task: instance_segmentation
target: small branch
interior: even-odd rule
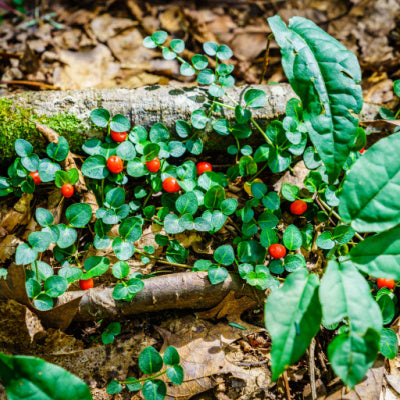
[[[39,87],[44,89],[55,90],[59,90],[60,88],[53,85],[48,84],[40,82],[37,82],[25,80],[11,80],[7,81],[0,81],[0,84],[17,85],[23,85],[35,87]]]
[[[268,67],[269,61],[269,57],[270,45],[273,35],[272,33],[267,37],[267,41],[266,52],[264,58],[264,62],[262,74],[259,82],[261,85],[264,80],[266,72]]]
[[[315,379],[315,362],[314,358],[315,350],[315,339],[313,338],[310,344],[309,351],[309,371],[311,387],[312,400],[317,400],[316,384]]]
[[[285,388],[286,392],[287,400],[291,400],[291,396],[289,384],[287,375],[287,371],[286,370],[283,374],[284,384],[285,382]]]

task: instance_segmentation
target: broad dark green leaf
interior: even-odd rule
[[[301,233],[299,229],[294,225],[289,225],[286,229],[283,235],[283,242],[285,246],[288,250],[295,250],[299,249],[302,245],[302,241],[303,241]]]
[[[119,237],[116,237],[113,241],[112,247],[115,254],[119,260],[126,260],[132,257],[133,253],[134,255],[135,248],[132,242],[124,240]]]
[[[352,331],[361,335],[363,335],[369,327],[378,332],[382,331],[382,316],[378,305],[373,298],[370,292],[370,289],[364,277],[350,263],[340,264],[334,261],[329,261],[327,269],[322,279],[319,295],[323,311],[324,320],[326,324],[331,325],[341,321],[345,318],[349,318],[349,323]]]
[[[232,264],[233,263],[235,258],[234,251],[231,245],[222,245],[217,248],[214,253],[214,260],[219,264],[227,266]]]
[[[46,151],[48,156],[56,161],[64,161],[67,156],[69,152],[69,145],[67,141],[64,137],[60,136],[58,140],[58,143],[49,143],[46,149]]]
[[[282,52],[282,64],[289,81],[292,87],[302,101],[304,110],[303,117],[307,124],[308,131],[311,139],[326,167],[330,182],[334,182],[340,173],[354,142],[358,125],[358,120],[354,115],[361,111],[363,101],[361,88],[359,84],[361,77],[361,72],[356,56],[328,34],[311,21],[300,17],[294,17],[289,20],[288,28],[278,15],[267,19]]]
[[[38,256],[38,252],[30,247],[26,243],[22,243],[20,244],[19,244],[16,250],[15,259],[15,263],[19,265],[27,265],[32,263],[36,260]]]
[[[346,177],[342,191],[339,196],[340,201],[339,208],[339,213],[344,221],[350,223],[355,230],[361,232],[380,232],[392,228],[400,223],[400,203],[397,199],[400,195],[400,159],[398,155],[400,151],[400,132],[380,140],[374,145],[361,157],[355,163]]]
[[[170,366],[175,365],[180,363],[180,357],[178,352],[175,347],[171,346],[168,346],[165,350],[163,357],[164,364]]]
[[[229,274],[226,268],[224,267],[219,266],[221,265],[212,264],[208,269],[208,277],[211,283],[211,284],[215,285],[223,282],[227,278]]]
[[[92,210],[89,204],[85,203],[75,203],[68,207],[66,211],[66,217],[69,221],[70,225],[76,228],[82,228],[86,226],[89,222],[92,216]]]
[[[368,274],[377,278],[382,277],[400,280],[400,227],[396,227],[388,231],[372,236],[367,237],[365,240],[359,243],[351,249],[350,253],[351,261],[355,267]]]
[[[382,355],[390,359],[394,359],[397,355],[399,350],[398,341],[396,333],[392,329],[388,328],[383,328],[382,333],[381,331],[380,346],[380,351]]]
[[[67,279],[61,276],[60,276],[54,275],[56,276],[51,276],[45,280],[44,285],[44,290],[47,295],[53,298],[57,297],[64,293],[68,287],[68,283]]]
[[[272,338],[271,361],[272,359],[272,380],[276,380],[285,369],[300,358],[308,347],[312,339],[318,332],[322,317],[321,308],[318,298],[318,293],[319,281],[317,276],[313,274],[309,274],[306,269],[300,269],[288,275],[282,288],[274,291],[269,295],[265,308],[265,316],[266,326]]]
[[[87,279],[102,275],[103,274],[108,270],[110,264],[110,260],[108,258],[104,257],[97,256],[94,256],[87,258],[84,263],[84,267],[87,272],[83,275],[82,279]]]
[[[160,371],[163,365],[163,360],[160,354],[152,346],[147,347],[140,353],[138,363],[140,368],[143,373],[148,374],[152,374]]]
[[[89,400],[93,400],[88,386],[82,380],[60,367],[35,357],[23,356],[10,356],[0,353],[0,372],[1,380],[6,389],[9,400],[35,399],[52,400],[68,400],[72,399]]]
[[[109,171],[106,164],[106,160],[103,156],[99,155],[95,155],[88,157],[85,161],[82,166],[82,171],[83,175],[93,179],[104,179],[109,175]]]
[[[158,379],[154,379],[156,380],[146,380],[142,388],[142,392],[145,399],[146,400],[162,400],[165,398],[167,390],[166,384],[162,381]]]
[[[358,334],[354,332],[341,334],[332,341],[328,347],[328,357],[334,371],[343,381],[346,385],[352,388],[364,377],[368,370],[373,364],[376,358],[379,347],[379,333],[370,328],[362,335]]]
[[[167,374],[167,376],[173,384],[177,385],[181,385],[183,383],[184,375],[184,371],[181,365],[174,365],[172,366],[167,368],[166,376]]]

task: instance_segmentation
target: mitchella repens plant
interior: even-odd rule
[[[242,103],[230,97],[225,90],[234,85],[233,65],[224,62],[233,56],[228,46],[210,42],[204,44],[204,53],[185,60],[180,56],[186,45],[181,39],[173,39],[166,46],[167,32],[159,31],[144,39],[144,47],[161,49],[164,59],[178,59],[182,76],[194,76],[199,84],[207,88],[208,98],[202,107],[192,113],[190,121],[176,120],[173,139],[168,128],[159,121],[148,131],[142,126],[131,127],[126,117],[101,108],[92,111],[90,118],[94,125],[105,130],[105,140],[90,139],[82,147],[87,156],[81,170],[99,205],[93,224],[91,206],[80,202],[77,194],[72,195],[65,212],[65,223],[53,224],[53,214],[42,208],[36,209],[36,219],[42,229],[29,235],[28,241],[17,248],[16,263],[27,265],[27,291],[36,308],[46,310],[53,306],[53,299],[61,295],[73,281],[93,279],[109,270],[110,258],[93,256],[87,258],[77,239],[90,224],[94,233],[91,246],[99,251],[111,246],[117,261],[111,266],[116,282],[112,297],[129,302],[144,286],[145,276],[139,273],[130,274],[128,260],[138,256],[144,265],[153,260],[176,267],[207,272],[211,284],[218,285],[234,272],[248,284],[262,290],[271,289],[265,308],[265,323],[272,340],[271,360],[273,381],[302,356],[322,327],[337,334],[326,350],[333,370],[351,388],[362,379],[380,352],[391,359],[397,354],[397,339],[394,331],[386,327],[394,318],[396,298],[391,290],[396,284],[374,284],[376,278],[400,281],[400,207],[397,200],[400,190],[400,133],[394,133],[361,153],[366,145],[366,134],[357,117],[362,108],[361,71],[355,55],[309,20],[294,16],[287,25],[276,15],[268,20],[274,36],[282,52],[282,65],[292,87],[298,96],[287,103],[285,117],[265,126],[252,118],[252,110],[263,106],[267,97],[261,89],[245,90]],[[40,160],[28,142],[20,139],[14,144],[18,157],[8,170],[8,177],[0,178],[0,195],[31,193],[40,185],[52,182],[61,189],[66,183],[72,186],[78,181],[78,170],[62,171],[59,163],[69,154],[68,142],[60,136],[59,144],[48,145],[46,159]],[[228,221],[238,230],[231,243],[218,245],[211,257],[197,260],[193,265],[185,264],[190,252],[173,236],[188,231],[197,231],[204,235],[216,235]],[[210,128],[218,135],[233,137],[233,143],[226,150],[233,163],[225,172],[213,170],[212,163],[200,157],[203,151],[202,131]],[[263,172],[278,174],[290,169],[301,159],[309,171],[302,188],[285,182],[278,194],[261,179]],[[153,245],[138,251],[135,243],[150,223],[165,231],[155,235],[156,244],[164,249],[163,255],[156,257]],[[229,182],[242,182],[250,195],[242,205],[229,192]],[[49,264],[39,260],[39,254],[46,252],[50,244],[54,244],[53,257],[60,265],[57,276]],[[314,271],[303,256],[313,254],[323,256],[323,269]],[[266,142],[254,148],[247,143],[254,129]],[[117,393],[124,387],[140,381],[112,382],[108,393]],[[224,109],[233,110],[235,122],[219,116]],[[289,210],[293,221],[284,228],[280,222]],[[396,119],[398,115],[382,109],[386,118]],[[209,68],[209,58],[215,59],[215,68]],[[394,90],[400,96],[400,84],[396,81]],[[37,170],[41,183],[31,176]]]

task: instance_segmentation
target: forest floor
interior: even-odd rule
[[[278,12],[286,22],[292,16],[303,16],[311,19],[358,56],[363,73],[362,87],[365,100],[392,108],[398,103],[393,94],[393,81],[400,78],[400,4],[398,0],[279,0],[173,1],[109,0],[105,2],[83,1],[25,1],[23,14],[0,9],[0,97],[29,90],[61,90],[116,87],[131,88],[159,84],[183,85],[191,83],[190,78],[181,78],[177,61],[165,61],[158,52],[142,47],[143,38],[160,28],[187,42],[184,58],[202,52],[202,44],[210,40],[229,45],[233,51],[234,77],[239,85],[286,81],[280,62],[281,58],[277,44],[272,40],[268,67],[262,82],[269,29],[266,19]],[[293,366],[275,383],[271,383],[269,365],[271,341],[264,328],[262,306],[247,303],[247,298],[233,298],[230,293],[215,309],[194,313],[190,311],[173,311],[143,314],[121,320],[122,332],[111,345],[102,344],[101,335],[109,321],[75,322],[64,332],[43,327],[39,319],[25,307],[13,301],[0,302],[0,316],[8,315],[0,323],[0,350],[41,356],[75,373],[88,383],[95,399],[140,399],[139,395],[124,393],[111,396],[106,394],[105,387],[111,379],[138,375],[137,357],[140,351],[149,344],[157,348],[171,344],[178,348],[181,358],[193,360],[186,365],[185,373],[189,378],[182,387],[169,388],[169,399],[311,399],[309,353]],[[316,338],[314,371],[319,400],[354,399],[371,400],[400,398],[400,360],[384,361],[379,359],[364,381],[353,391],[348,391],[333,373],[326,358],[327,334],[323,331]],[[40,200],[18,206],[18,234],[1,238],[4,247],[0,247],[0,265],[8,265],[13,255],[13,245],[28,236],[33,208]],[[195,246],[200,254],[208,254],[210,243],[199,244],[199,237],[187,237],[187,247]],[[2,221],[16,210],[6,201],[1,201],[0,214]],[[226,322],[234,322],[247,326],[247,331],[234,328]],[[220,240],[234,236],[229,229],[224,229]],[[0,385],[0,400],[5,399],[5,394]],[[399,325],[397,320],[393,325],[398,333]],[[246,196],[243,192],[236,196]]]

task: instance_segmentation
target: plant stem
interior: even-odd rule
[[[147,203],[154,191],[152,188],[151,190],[147,196],[144,202],[142,207],[144,208],[145,207]]]
[[[166,372],[166,370],[159,372],[159,373],[149,377],[145,377],[140,379],[134,382],[142,382],[148,380],[152,380],[160,376],[165,374]],[[129,384],[133,382],[131,381],[121,381],[118,383],[123,384]]]
[[[273,35],[272,33],[267,37],[267,41],[266,52],[264,58],[264,64],[262,74],[259,83],[260,84],[262,83],[265,77],[266,72],[268,67],[269,61],[269,57],[270,45]]]
[[[186,264],[183,264],[171,262],[168,261],[155,256],[149,255],[151,254],[146,254],[146,253],[139,250],[136,250],[136,254],[137,253],[146,257],[157,260],[160,263],[169,265],[182,268],[188,268],[192,269],[194,267]]]
[[[343,222],[343,221],[339,214],[335,211],[319,197],[318,196],[319,200],[323,206],[324,207],[330,212],[330,215],[332,215],[336,217],[339,221]],[[361,241],[365,240],[364,239],[358,232],[355,232],[355,236]]]
[[[260,173],[268,167],[268,166],[267,162],[251,179],[247,182],[249,183],[253,182]]]

